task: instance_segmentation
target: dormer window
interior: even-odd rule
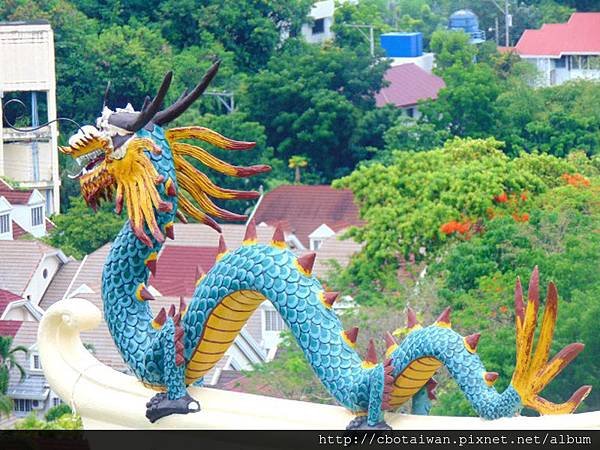
[[[42,368],[40,359],[39,354],[35,353],[34,353],[31,358],[31,369],[34,370],[41,370]]]
[[[8,233],[10,230],[10,217],[9,213],[5,213],[0,215],[0,234]]]
[[[38,206],[40,207],[33,207],[31,211],[32,217],[32,226],[38,226],[43,224],[43,206]]]

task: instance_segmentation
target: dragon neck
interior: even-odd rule
[[[144,356],[149,341],[148,336],[156,332],[151,326],[152,314],[144,291],[150,274],[148,263],[157,256],[163,244],[148,233],[153,245],[151,249],[135,236],[128,220],[116,237],[103,269],[102,280],[102,294],[105,318],[110,332],[124,360],[138,376],[144,376]],[[177,183],[171,150],[160,127],[155,127],[152,133],[144,130],[137,133],[142,137],[151,138],[162,149],[162,155],[157,155],[146,151],[146,156],[150,159],[158,172],[165,179]],[[168,212],[155,211],[157,222],[163,233],[167,226],[172,226],[177,209],[177,197],[168,197],[164,183],[156,186],[161,199],[173,203],[173,209]]]

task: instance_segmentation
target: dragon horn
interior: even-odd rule
[[[304,275],[309,276],[313,273],[312,272],[316,256],[316,252],[311,252],[302,256],[297,259],[297,263]]]
[[[450,318],[451,307],[447,307],[438,317],[435,322],[435,325],[445,327],[450,327],[451,323]]]
[[[377,362],[377,353],[375,347],[374,340],[370,339],[365,360],[365,361],[374,364],[378,363]]]
[[[257,241],[257,237],[256,224],[254,218],[252,218],[249,222],[246,228],[245,235],[243,241],[243,243],[248,244],[256,243]]]
[[[206,73],[200,82],[192,91],[181,98],[164,110],[159,112],[155,115],[153,120],[157,125],[161,126],[174,120],[184,112],[201,96],[217,73],[220,65],[220,60],[217,60]]]

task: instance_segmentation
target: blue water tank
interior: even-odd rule
[[[479,29],[478,16],[470,10],[465,9],[454,12],[449,19],[449,30],[461,31],[461,30],[470,35],[471,43],[482,43],[485,39],[485,32]]]
[[[470,10],[463,9],[455,12],[450,16],[449,21],[449,29],[463,29],[466,33],[471,33],[475,32],[479,30],[479,25],[477,16]]]
[[[401,32],[384,33],[380,37],[381,46],[384,50],[387,57],[417,57],[423,55],[423,42],[422,33],[418,32],[405,33]]]

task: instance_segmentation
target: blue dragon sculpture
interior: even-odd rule
[[[152,314],[149,301],[154,299],[146,286],[150,274],[156,271],[157,255],[166,237],[174,239],[173,223],[176,218],[186,222],[185,213],[220,231],[212,216],[227,220],[241,220],[245,218],[216,206],[209,197],[223,200],[256,198],[259,193],[224,189],[217,186],[185,158],[192,158],[228,176],[245,177],[269,171],[269,166],[238,167],[227,163],[185,140],[200,140],[228,150],[247,150],[255,144],[228,139],[204,127],[162,128],[186,110],[201,95],[219,69],[216,62],[191,92],[185,92],[173,105],[160,110],[173,76],[169,71],[154,99],[147,98],[139,112],[130,106],[114,111],[105,106],[96,126],[83,126],[60,151],[73,157],[83,166],[79,175],[82,195],[92,208],[116,195],[116,212],[126,206],[129,219],[115,239],[103,271],[102,288],[105,321],[124,360],[143,383],[159,391],[147,404],[146,417],[152,422],[174,413],[184,414],[199,411],[201,406],[188,394],[186,387],[198,381],[219,361],[255,309],[265,300],[271,301],[291,331],[318,378],[337,401],[356,415],[347,428],[385,428],[384,411],[393,410],[414,397],[413,411],[427,413],[435,384],[431,376],[444,364],[480,417],[490,419],[513,416],[526,406],[544,414],[572,413],[589,393],[591,386],[580,387],[566,403],[554,404],[537,395],[584,347],[573,343],[548,360],[557,312],[557,290],[550,283],[537,346],[533,348],[539,305],[539,279],[537,268],[533,272],[526,302],[518,280],[515,292],[517,343],[516,367],[511,383],[501,394],[492,387],[499,374],[486,371],[476,352],[479,334],[463,337],[451,329],[449,308],[430,326],[420,326],[413,311],[408,309],[408,334],[400,344],[389,332],[385,337],[387,351],[379,363],[372,339],[364,358],[355,351],[358,328],[344,330],[332,307],[338,294],[326,291],[311,273],[315,253],[297,257],[286,247],[282,230],[278,227],[269,246],[257,244],[255,225],[250,221],[242,247],[228,252],[221,236],[217,264],[205,275],[200,269],[192,301]]]

